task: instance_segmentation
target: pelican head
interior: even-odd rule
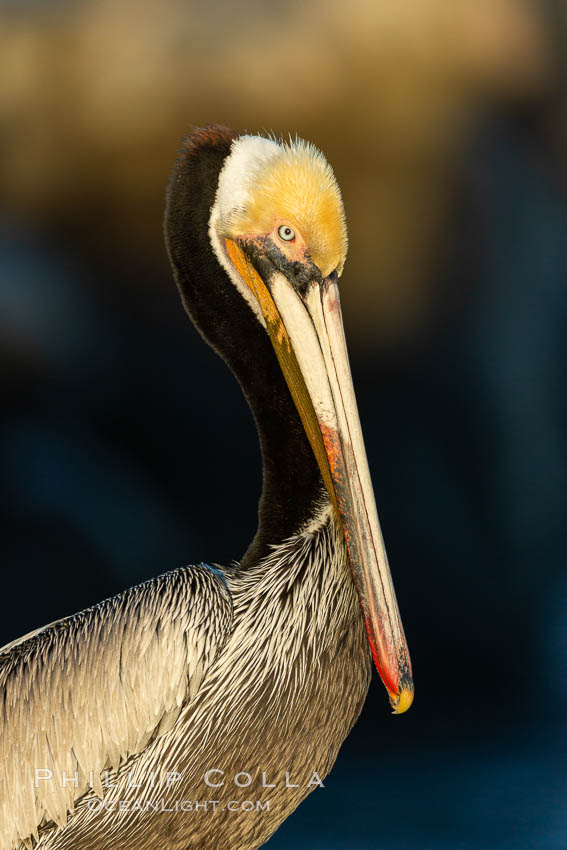
[[[375,664],[385,686],[395,714],[408,710],[413,698],[411,666],[381,532],[355,398],[343,328],[338,285],[347,253],[347,233],[342,197],[332,169],[320,151],[302,139],[282,144],[272,138],[248,135],[236,137],[232,133],[228,154],[223,161],[209,218],[209,237],[215,256],[268,335],[316,459],[325,486],[344,533],[349,560]]]

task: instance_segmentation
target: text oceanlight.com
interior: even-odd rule
[[[149,812],[162,813],[181,812],[198,814],[199,813],[215,813],[219,811],[238,812],[264,812],[270,810],[270,800],[246,800],[242,801],[230,800],[226,802],[218,800],[206,800],[194,801],[190,800],[174,801],[166,801],[162,799],[153,801],[126,800],[104,801],[94,798],[88,801],[87,806],[92,811],[130,812],[134,811],[147,813]]]

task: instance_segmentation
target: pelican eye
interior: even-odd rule
[[[278,234],[281,239],[289,242],[295,240],[295,233],[293,229],[288,225],[281,225],[278,229]]]

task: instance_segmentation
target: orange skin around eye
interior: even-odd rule
[[[308,252],[307,246],[297,227],[291,221],[282,219],[276,219],[271,231],[268,235],[280,251],[291,261],[305,262],[305,256]],[[282,226],[291,228],[296,236],[291,240],[285,240],[280,237],[278,231]]]

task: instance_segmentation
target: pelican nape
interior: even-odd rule
[[[361,710],[369,684],[372,655],[395,712],[405,712],[414,696],[410,664],[377,516],[344,341],[337,282],[345,261],[347,238],[341,195],[330,166],[314,146],[299,140],[285,144],[215,126],[193,132],[185,141],[169,183],[165,222],[166,244],[184,305],[201,334],[229,365],[242,387],[257,423],[263,459],[263,483],[257,534],[237,566],[221,569],[202,564],[167,573],[6,645],[0,655],[2,770],[0,850],[29,847],[76,850],[207,849],[252,850],[261,846],[333,765],[339,749]],[[190,816],[180,802],[218,800],[216,807]],[[259,801],[255,807],[226,807],[228,801]]]

